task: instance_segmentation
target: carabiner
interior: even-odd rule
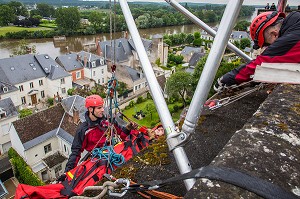
[[[113,183],[117,184],[121,184],[125,185],[125,188],[128,188],[130,185],[130,181],[129,179],[121,178],[119,179],[118,179]],[[109,195],[112,196],[118,197],[122,197],[127,193],[127,189],[121,189],[124,191],[120,192],[114,192],[110,190],[108,192]]]

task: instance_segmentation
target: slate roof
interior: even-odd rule
[[[153,39],[158,38],[158,39],[163,38],[163,35],[159,34],[156,34],[152,36]]]
[[[70,72],[76,70],[78,70],[83,68],[83,64],[79,61],[77,59],[77,54],[75,53],[69,53],[69,54],[58,56],[55,60],[61,63],[61,66],[65,68],[66,71]],[[80,58],[83,59],[83,58],[84,57]]]
[[[0,108],[4,111],[6,112],[6,117],[10,117],[18,115],[18,112],[11,99],[12,98],[4,98],[6,99],[1,99],[0,102]]]
[[[184,55],[191,55],[191,53],[200,52],[201,52],[201,48],[199,47],[191,47],[187,46],[182,50],[181,54]]]
[[[195,52],[192,56],[190,60],[189,61],[189,65],[192,66],[196,66],[198,62],[201,58],[205,56],[205,53],[203,53]]]
[[[161,75],[156,77],[159,84],[162,90],[163,92],[165,87],[166,81],[165,75]]]
[[[133,82],[134,82],[142,78],[143,78],[143,74],[132,68],[128,66],[123,66],[125,67]]]
[[[99,66],[100,64],[100,59],[104,57],[99,56],[95,54],[84,51],[82,51],[78,53],[81,57],[81,60],[84,60],[84,56],[87,56],[87,61],[89,62],[96,61],[96,66]]]
[[[7,154],[3,155],[0,157],[0,163],[1,161],[0,168],[0,173],[3,173],[8,170],[11,169],[11,165],[9,161],[9,158]]]
[[[0,62],[0,67],[1,67],[9,82],[9,83],[14,84],[22,83],[28,81],[36,79],[43,77],[47,76],[46,75],[44,71],[39,65],[38,61],[35,59],[34,55],[20,55],[22,56],[18,56],[9,58],[1,59]]]
[[[58,164],[62,163],[63,161],[67,159],[67,158],[58,152],[57,152],[53,154],[43,159],[43,160],[47,165],[50,168],[52,168]]]
[[[146,51],[147,51],[151,48],[152,42],[151,40],[146,40],[148,39],[141,38],[143,45]],[[137,50],[133,41],[133,39],[129,39],[128,41],[134,50],[137,51]]]
[[[230,36],[231,39],[238,40],[243,38],[247,38],[250,39],[250,37],[248,33],[244,31],[232,31],[232,34]]]
[[[64,109],[69,115],[73,116],[73,109],[79,111],[79,117],[82,123],[83,121],[84,123],[85,119],[84,115],[87,110],[85,107],[85,98],[82,97],[78,95],[75,95],[68,97],[63,100],[62,101],[61,103]]]
[[[57,63],[50,57],[46,54],[39,55],[27,54],[26,55],[22,55],[10,58],[0,59],[0,67],[3,73],[6,77],[7,82],[13,85],[21,83],[40,78],[50,75],[49,78],[51,79],[55,79],[67,76],[69,75],[63,69],[58,66],[56,70],[60,70],[55,73],[53,69],[51,74],[51,69],[53,66],[57,66]]]
[[[132,50],[133,48],[130,44],[127,39],[123,38],[119,38],[121,39],[103,41],[99,42],[99,44],[103,53],[103,55],[106,59],[110,59],[114,58],[114,51],[116,55],[115,57],[119,60],[115,60],[119,62],[120,62],[128,60],[128,56],[134,55],[132,54]],[[114,45],[116,45],[116,48],[114,48]]]
[[[9,83],[3,81],[6,77],[3,72],[3,70],[2,72],[0,67],[0,81],[1,79],[0,84],[0,95],[11,92],[16,91],[19,89],[13,85],[12,85]],[[7,89],[7,92],[4,92],[4,87],[8,88]]]

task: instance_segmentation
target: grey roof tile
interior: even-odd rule
[[[65,70],[69,72],[72,71],[76,70],[84,68],[83,67],[83,63],[82,65],[81,59],[84,59],[80,57],[79,56],[78,58],[76,53],[68,53],[70,54],[62,55],[57,57],[56,60],[57,62],[62,64],[61,66],[65,68]]]
[[[189,65],[192,66],[196,66],[198,62],[201,58],[205,56],[205,53],[203,53],[195,52],[192,56],[190,60],[189,61]]]
[[[49,168],[52,168],[57,165],[62,163],[63,161],[67,159],[67,158],[58,152],[57,152],[53,154],[43,159],[43,160]]]
[[[9,117],[15,116],[18,115],[18,112],[11,99],[12,98],[4,98],[6,99],[1,99],[0,102],[0,108],[4,110],[6,112],[6,116]]]
[[[85,121],[85,112],[88,110],[85,107],[85,98],[82,97],[78,95],[74,95],[63,99],[61,103],[63,108],[64,108],[65,112],[72,116],[73,116],[73,109],[79,111],[79,117],[82,123],[83,122]]]
[[[36,79],[43,77],[47,76],[46,75],[44,71],[40,66],[38,61],[35,59],[34,55],[29,54],[27,55],[23,55],[10,58],[0,59],[0,67],[1,67],[9,82],[14,85],[20,83]]]
[[[132,47],[129,43],[127,39],[123,38],[119,38],[121,39],[112,40],[112,41],[110,40],[99,42],[99,44],[103,53],[104,57],[107,59],[112,59],[115,57],[119,60],[115,60],[119,62],[120,62],[128,60],[128,56],[132,56]],[[114,56],[114,53],[115,54],[117,55]],[[116,48],[113,47],[116,46]]]
[[[143,78],[143,74],[132,68],[128,66],[125,66],[125,67],[133,82],[138,80],[142,78]]]
[[[201,48],[199,47],[193,47],[187,46],[182,50],[181,54],[184,55],[190,55],[191,53],[200,52],[201,52]]]
[[[146,51],[150,50],[148,49],[151,48],[152,42],[153,41],[149,40],[143,38],[141,39],[144,47]],[[137,51],[137,50],[132,39],[129,39],[128,41],[134,50]]]

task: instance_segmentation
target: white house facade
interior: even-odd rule
[[[12,126],[12,122],[16,121],[18,118],[18,113],[14,105],[14,104],[10,98],[7,98],[0,100],[0,155],[1,155],[8,152],[9,148],[11,147],[11,143],[10,139],[9,132]]]
[[[15,105],[15,106],[19,107],[22,105],[26,106],[38,104],[41,101],[47,97],[53,97],[53,95],[59,93],[62,97],[66,97],[67,93],[62,91],[72,88],[72,83],[70,83],[71,76],[60,66],[51,58],[47,55],[38,55],[29,54],[8,58],[0,59],[0,75],[2,83],[3,84],[9,85],[13,86],[12,92],[9,92],[1,94],[1,99],[5,98],[10,97]],[[65,79],[64,88],[63,90],[60,85],[61,79]]]

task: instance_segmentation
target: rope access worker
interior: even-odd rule
[[[269,63],[300,63],[300,12],[291,12],[286,18],[284,13],[275,11],[273,12],[265,12],[258,15],[252,22],[250,27],[250,31],[251,37],[254,42],[253,48],[258,49],[266,46],[267,48],[255,59],[246,64],[240,66],[227,73],[218,79],[216,84],[214,86],[214,91],[220,92],[229,87],[233,85],[237,85],[251,80],[255,71],[256,67],[260,65],[264,62]]]
[[[90,152],[95,148],[103,147],[105,145],[106,139],[105,133],[110,124],[104,115],[104,100],[98,95],[90,95],[85,100],[85,106],[88,110],[85,114],[86,121],[81,124],[78,128],[72,144],[71,151],[68,161],[66,165],[65,172],[70,170],[77,166],[83,150]],[[120,126],[115,120],[114,125],[117,131],[116,133],[121,137],[122,141],[129,135],[131,130],[137,127],[137,124],[133,123],[134,122],[130,123],[126,126]]]

